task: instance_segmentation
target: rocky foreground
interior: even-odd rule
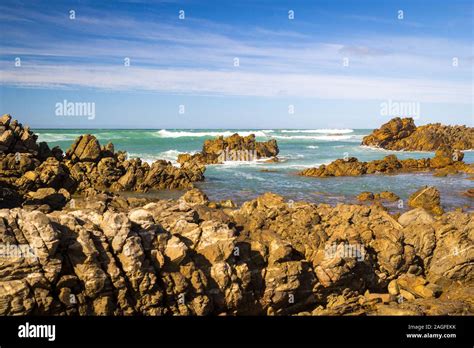
[[[403,118],[396,117],[375,130],[369,135],[363,138],[362,145],[377,147],[392,150],[423,151],[435,151],[442,147],[446,146],[456,150],[469,150],[474,149],[474,128],[463,126],[451,126],[443,125],[439,123],[426,125],[417,127],[414,122],[413,118]]]
[[[474,222],[472,213],[457,211],[435,217],[421,207],[407,212],[396,219],[379,206],[309,204],[305,202],[286,203],[281,196],[269,193],[245,203],[238,209],[212,209],[204,194],[193,189],[178,200],[163,200],[147,203],[131,202],[113,197],[90,197],[70,208],[46,214],[19,208],[0,210],[0,238],[3,248],[0,263],[0,315],[48,314],[58,315],[292,315],[419,315],[474,314],[473,266],[474,262]]]

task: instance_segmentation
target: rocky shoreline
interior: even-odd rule
[[[443,212],[439,191],[433,187],[423,187],[411,195],[408,204],[411,210],[391,215],[378,201],[396,201],[398,197],[390,192],[360,194],[361,199],[375,204],[321,204],[287,201],[281,196],[269,192],[237,207],[230,201],[212,202],[192,184],[204,179],[205,164],[219,163],[222,150],[255,151],[257,158],[276,157],[279,151],[275,140],[259,144],[254,137],[233,136],[206,141],[200,154],[180,156],[178,168],[166,161],[156,161],[151,166],[114,149],[112,144],[101,146],[93,135],[80,136],[64,154],[60,148],[49,149],[46,143],[37,143],[36,135],[6,114],[0,120],[0,246],[0,315],[470,315],[474,314],[473,268],[474,264],[474,213],[460,210]],[[429,170],[439,175],[470,171],[472,167],[462,162],[462,153],[442,146],[433,159],[399,160],[393,155],[378,161],[366,162],[337,160],[332,164],[311,170],[312,176],[358,175],[418,170]],[[145,191],[179,187],[188,190],[178,199],[161,200],[125,198],[120,191]]]

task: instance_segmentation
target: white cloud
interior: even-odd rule
[[[406,100],[422,102],[442,102],[471,103],[472,92],[470,83],[446,83],[432,80],[360,77],[339,75],[262,73],[239,71],[220,71],[200,69],[165,69],[116,66],[77,66],[38,65],[26,67],[3,69],[0,79],[3,84],[31,87],[68,87],[72,86],[119,90],[153,91],[161,93],[180,94],[279,97],[297,97],[328,99],[371,100]]]

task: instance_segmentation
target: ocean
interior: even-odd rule
[[[472,200],[460,194],[473,186],[473,182],[465,175],[442,177],[435,177],[427,173],[391,175],[370,175],[359,177],[311,178],[298,176],[296,173],[306,168],[327,164],[336,159],[351,156],[363,161],[380,159],[389,154],[396,154],[400,159],[413,158],[434,157],[432,152],[414,152],[390,151],[359,146],[363,137],[371,133],[371,129],[268,129],[264,130],[198,129],[140,129],[35,129],[34,132],[39,135],[39,141],[45,141],[52,147],[58,145],[65,151],[79,135],[88,133],[96,136],[103,146],[110,141],[115,145],[115,149],[128,151],[129,157],[138,157],[150,163],[158,159],[168,160],[175,164],[178,154],[201,151],[204,140],[220,135],[228,136],[237,133],[241,135],[255,134],[259,142],[276,138],[280,150],[280,163],[264,163],[264,161],[240,162],[227,162],[221,165],[209,165],[205,173],[206,181],[196,184],[213,200],[231,199],[238,204],[269,191],[283,195],[286,199],[335,204],[345,202],[357,203],[356,196],[363,191],[379,192],[391,191],[397,194],[404,202],[403,206],[396,202],[389,206],[390,210],[407,209],[407,197],[423,185],[434,185],[441,191],[442,206],[448,210],[458,207],[473,208]],[[474,152],[466,151],[464,160],[468,163],[474,163]],[[167,197],[178,197],[182,192],[167,192]]]

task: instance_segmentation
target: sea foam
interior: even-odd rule
[[[171,131],[163,129],[155,133],[158,136],[164,138],[169,138],[192,137],[199,137],[212,136],[212,137],[219,136],[230,136],[236,133],[242,136],[247,136],[253,134],[258,137],[267,137],[267,134],[263,131]]]
[[[304,129],[302,130],[281,130],[282,133],[308,133],[327,134],[346,134],[354,132],[354,130],[352,129],[314,129],[312,130]]]

